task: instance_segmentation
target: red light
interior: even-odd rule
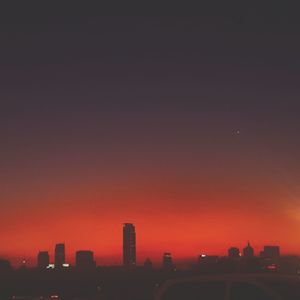
[[[273,264],[269,265],[265,268],[268,270],[276,270],[277,269],[277,265]]]

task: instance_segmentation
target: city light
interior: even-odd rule
[[[50,264],[45,268],[50,269],[54,269],[55,267],[55,265],[54,264]]]

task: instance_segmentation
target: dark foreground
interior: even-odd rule
[[[64,299],[92,299],[115,300],[148,300],[153,299],[161,285],[168,280],[185,280],[189,278],[197,276],[201,278],[206,278],[210,276],[228,276],[229,275],[208,274],[195,270],[185,271],[169,271],[137,269],[133,271],[126,271],[120,268],[100,268],[92,270],[78,270],[74,269],[64,270],[43,270],[31,269],[15,270],[0,274],[1,280],[0,291],[1,295],[0,299],[30,300],[37,299],[35,300],[49,299],[53,300]],[[240,277],[246,274],[234,272],[229,274],[231,276]],[[271,274],[264,272],[260,272],[260,276],[263,274]]]

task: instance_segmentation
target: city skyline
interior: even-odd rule
[[[274,3],[263,12],[238,6],[231,8],[224,1],[224,5],[200,9],[198,16],[101,16],[101,10],[72,6],[74,13],[62,4],[56,9],[14,7],[11,12],[1,9],[0,80],[0,135],[1,139],[0,168],[0,257],[5,257],[16,263],[23,259],[32,261],[40,250],[51,251],[58,241],[67,244],[66,253],[73,261],[76,250],[93,249],[98,264],[122,264],[122,235],[119,225],[131,221],[138,229],[137,259],[139,264],[149,256],[154,262],[161,260],[162,253],[171,252],[174,258],[186,261],[200,252],[223,256],[231,245],[242,249],[248,239],[255,249],[263,249],[263,245],[280,245],[284,254],[300,254],[300,228],[300,138],[299,42],[300,26],[297,10],[288,11]]]
[[[66,252],[65,243],[56,243],[53,252],[45,249],[39,250],[36,257],[32,258],[28,261],[22,257],[18,258],[18,264],[15,260],[12,264],[16,267],[21,266],[38,267],[44,270],[46,265],[52,268],[60,269],[72,265],[84,267],[90,267],[102,265],[104,266],[108,265],[122,266],[127,269],[137,266],[141,266],[148,260],[156,266],[161,265],[163,269],[171,269],[175,264],[173,258],[173,252],[166,252],[165,250],[160,253],[160,257],[156,256],[151,257],[143,255],[139,258],[139,252],[137,247],[136,249],[136,238],[135,225],[131,223],[123,223],[122,232],[123,239],[122,252],[117,259],[112,263],[104,258],[101,259],[101,265],[97,259],[97,254],[91,249],[88,250],[76,249],[74,253]],[[199,251],[195,254],[188,257],[183,258],[175,256],[175,261],[181,266],[192,262],[199,257],[224,257],[235,258],[244,257],[248,258],[255,257],[260,257],[264,258],[271,257],[280,257],[282,252],[279,245],[265,245],[260,249],[255,249],[249,241],[241,248],[233,245],[226,249],[226,253],[211,253],[203,251]]]

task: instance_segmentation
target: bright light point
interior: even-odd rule
[[[55,267],[55,265],[53,264],[49,264],[47,267],[47,269],[54,269]]]

